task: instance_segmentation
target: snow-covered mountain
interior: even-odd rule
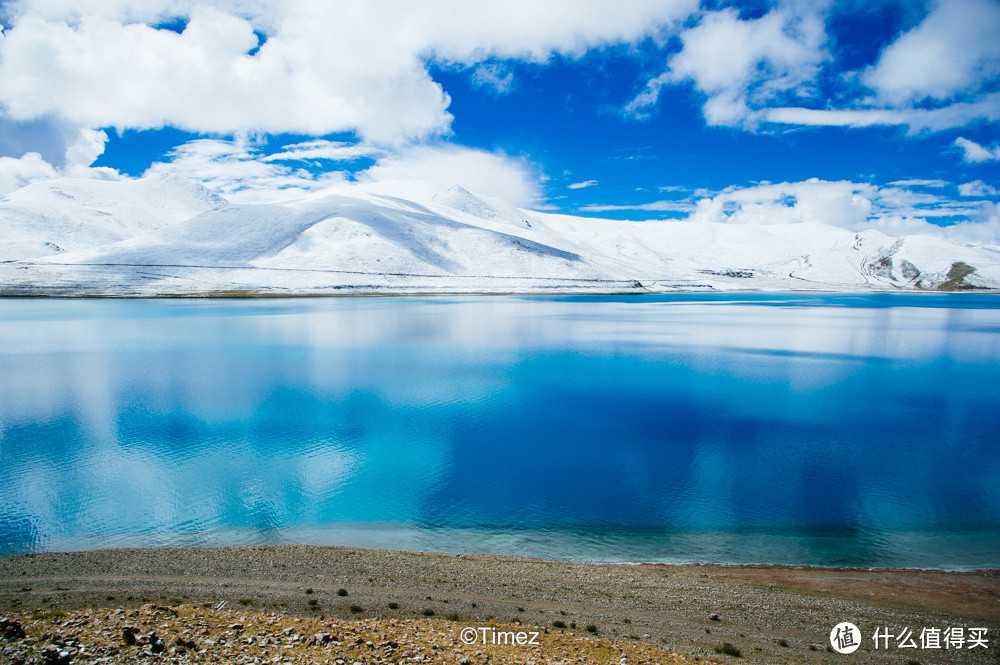
[[[355,292],[652,292],[679,289],[1000,289],[1000,247],[971,245],[931,236],[892,237],[872,230],[859,233],[816,223],[753,226],[671,221],[634,222],[585,218],[523,210],[455,186],[444,191],[416,183],[347,184],[292,201],[268,204],[232,204],[199,185],[180,178],[162,176],[124,181],[58,179],[32,185],[0,198],[0,294],[194,295],[199,294],[313,294]]]

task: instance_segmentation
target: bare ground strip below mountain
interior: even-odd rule
[[[517,558],[303,546],[262,547],[126,549],[0,557],[0,614],[15,615],[31,625],[68,620],[57,614],[68,611],[76,626],[87,622],[80,608],[137,610],[146,603],[189,608],[198,621],[212,623],[210,606],[227,601],[216,623],[228,621],[231,610],[258,617],[277,611],[284,622],[306,617],[358,628],[390,638],[407,621],[429,621],[457,647],[461,628],[499,624],[545,631],[553,648],[571,638],[600,639],[576,662],[604,662],[604,656],[643,652],[648,662],[670,662],[671,651],[687,658],[725,662],[802,663],[841,662],[876,663],[1000,663],[1000,571],[951,572],[915,570],[755,566],[582,564]],[[988,648],[939,650],[890,648],[875,649],[870,636],[876,628],[921,633],[922,629],[987,628]],[[865,635],[863,647],[849,657],[827,651],[830,629],[840,621],[853,621]],[[516,652],[497,652],[491,662],[522,662]],[[558,662],[543,648],[523,661]],[[741,653],[740,658],[716,651],[728,643]],[[442,652],[440,662],[458,662]]]

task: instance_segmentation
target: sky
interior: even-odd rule
[[[1000,245],[1000,0],[788,0],[784,1],[668,0],[420,0],[0,0],[0,195],[35,182],[61,177],[117,179],[169,173],[196,180],[237,202],[285,200],[342,183],[420,179],[442,186],[454,184],[528,208],[594,217],[758,224],[820,222],[852,229],[876,228],[890,234],[926,233]]]

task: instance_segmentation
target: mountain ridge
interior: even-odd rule
[[[443,189],[417,183],[347,184],[280,203],[232,203],[198,184],[172,175],[119,181],[60,179],[32,185],[0,198],[0,295],[211,295],[221,293],[256,295],[317,295],[337,293],[416,293],[657,292],[681,289],[756,290],[937,290],[1000,289],[1000,247],[961,243],[930,235],[890,236],[876,230],[854,231],[818,223],[744,225],[681,221],[619,221],[524,210],[456,186]]]

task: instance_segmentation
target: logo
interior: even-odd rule
[[[848,654],[852,653],[858,649],[861,643],[861,632],[855,625],[849,622],[841,622],[834,627],[830,633],[830,642],[833,649],[837,652],[843,654]]]
[[[509,645],[515,646],[539,645],[538,638],[541,633],[536,631],[502,631],[492,627],[470,627],[461,629],[460,638],[462,642],[468,645],[478,644]]]

